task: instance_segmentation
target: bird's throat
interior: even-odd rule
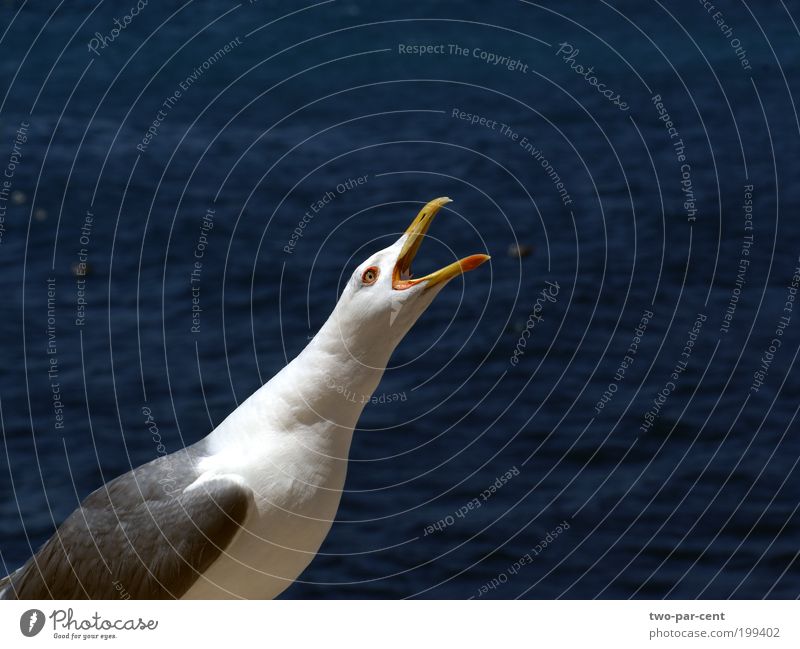
[[[354,345],[341,334],[336,318],[332,315],[302,352],[268,383],[263,387],[281,402],[287,404],[283,417],[297,420],[304,425],[312,425],[316,421],[323,425],[331,424],[336,428],[353,430],[364,407],[370,400],[382,377],[395,346],[390,340],[369,341],[365,344]]]

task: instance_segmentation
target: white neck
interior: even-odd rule
[[[379,383],[391,355],[402,335],[375,337],[354,329],[349,313],[343,312],[342,305],[338,305],[317,334],[300,354],[242,404],[212,433],[211,438],[224,446],[236,441],[241,445],[255,444],[264,432],[276,434],[311,434],[324,444],[326,439],[340,449],[349,449],[352,433],[364,407]],[[343,337],[342,331],[352,333],[347,337]]]
[[[290,418],[281,422],[289,426],[294,421],[308,425],[310,419],[321,419],[352,431],[365,405],[378,386],[395,345],[386,340],[380,341],[369,341],[359,340],[357,347],[351,344],[355,338],[345,339],[342,335],[335,310],[320,330],[303,351],[269,382],[261,389],[269,394],[269,398],[277,398],[294,406],[281,416]]]

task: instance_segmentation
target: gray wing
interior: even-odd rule
[[[197,455],[191,448],[159,458],[115,479],[89,495],[36,554],[21,568],[0,582],[0,598],[39,599],[102,599],[133,598],[159,599],[180,598],[225,549],[240,528],[253,502],[252,491],[231,479],[221,478],[208,481],[184,494],[184,489],[199,476],[196,466]]]

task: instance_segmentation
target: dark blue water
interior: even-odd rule
[[[347,486],[336,523],[316,560],[285,596],[299,598],[437,597],[458,598],[798,597],[798,576],[798,389],[800,234],[797,4],[719,2],[717,18],[696,2],[457,3],[328,2],[312,6],[283,2],[151,2],[126,20],[127,3],[0,2],[0,168],[1,214],[0,424],[0,551],[7,570],[22,564],[84,496],[114,475],[201,438],[302,348],[335,304],[344,272],[397,237],[424,201],[447,194],[456,200],[436,223],[415,267],[421,272],[473,252],[488,251],[493,261],[444,290],[401,346],[355,434]],[[288,249],[302,215],[332,192]],[[520,258],[507,251],[517,243],[530,253]],[[112,39],[115,17],[126,26]],[[198,247],[202,266],[192,283]]]

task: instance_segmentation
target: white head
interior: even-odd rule
[[[391,246],[374,254],[355,269],[348,281],[333,312],[301,354],[262,388],[268,405],[263,411],[269,413],[276,429],[290,429],[300,424],[330,429],[343,447],[335,452],[346,458],[346,446],[362,409],[377,386],[396,346],[449,280],[477,267],[489,259],[488,255],[478,254],[464,258],[421,278],[412,278],[411,264],[434,217],[450,199],[438,198],[425,205],[400,239]],[[350,434],[344,436],[338,435],[342,428]]]
[[[422,278],[412,278],[411,264],[434,217],[451,199],[442,197],[433,200],[425,205],[402,236],[392,245],[374,254],[357,267],[346,284],[330,320],[338,328],[338,333],[350,354],[365,364],[385,364],[392,351],[449,280],[479,266],[490,258],[486,255],[478,254],[463,258]]]

